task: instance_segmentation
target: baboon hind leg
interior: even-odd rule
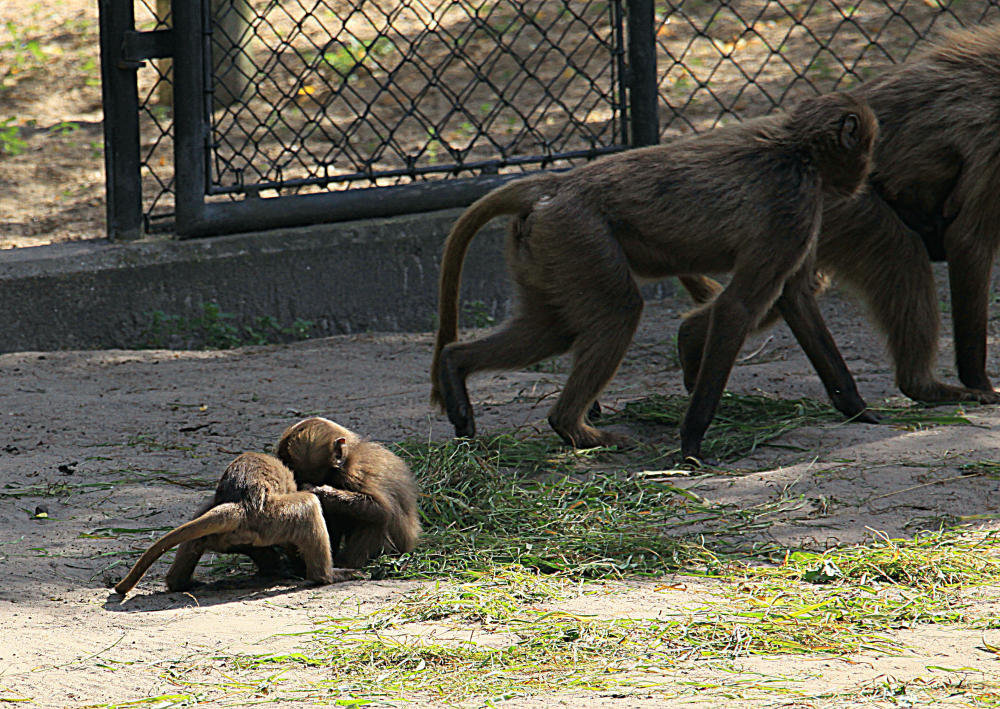
[[[457,437],[473,437],[475,433],[474,413],[469,399],[466,383],[467,376],[479,371],[522,368],[566,351],[573,341],[556,326],[552,311],[544,304],[544,295],[531,290],[519,288],[519,312],[497,331],[479,340],[449,344],[441,353],[439,383],[447,414]]]
[[[945,247],[947,253],[956,365],[960,381],[972,390],[980,392],[980,401],[987,403],[1000,403],[1000,394],[994,391],[986,371],[988,309],[990,282],[994,253],[1000,242],[1000,210],[996,203],[996,195],[991,192],[985,198],[973,197],[963,209],[945,234]]]
[[[811,265],[789,278],[777,303],[778,308],[821,379],[832,403],[839,411],[852,420],[868,423],[877,423],[880,419],[869,409],[857,390],[856,383],[823,319],[813,294],[811,283]]]
[[[561,394],[549,414],[549,423],[566,443],[576,448],[627,445],[627,437],[608,431],[600,431],[589,424],[587,416],[597,397],[614,376],[632,340],[643,310],[643,301],[622,254],[597,254],[592,263],[589,277],[592,290],[579,293],[579,283],[574,287],[568,282],[560,293],[574,301],[565,304],[562,312],[568,327],[578,333],[572,347],[574,358],[572,369]]]
[[[295,546],[305,563],[306,569],[306,578],[312,582],[324,584],[333,582],[332,556],[328,531],[319,499],[309,491],[273,496],[264,511],[271,522],[280,533],[270,540],[275,543],[287,543]]]
[[[192,585],[192,578],[194,570],[207,547],[207,539],[203,537],[180,544],[177,549],[174,560],[166,575],[166,585],[170,591],[179,591],[188,590]]]
[[[679,342],[690,338],[688,331],[706,332],[704,349],[692,390],[690,402],[680,429],[681,439],[681,453],[684,458],[700,459],[702,439],[714,415],[737,356],[748,333],[764,316],[780,295],[789,272],[802,254],[788,251],[763,264],[742,265],[737,267],[728,286],[712,303],[687,317],[682,324],[678,338]]]
[[[927,250],[919,236],[905,225],[882,199],[871,193],[864,193],[850,203],[838,204],[824,212],[824,231],[819,243],[818,260],[822,267],[832,266],[838,276],[848,281],[865,297],[873,320],[886,335],[888,349],[895,365],[897,385],[906,396],[920,402],[975,401],[997,404],[1000,398],[995,392],[944,384],[935,375],[940,320],[936,287]],[[858,253],[857,244],[865,244],[866,252]]]

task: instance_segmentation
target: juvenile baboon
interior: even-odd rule
[[[951,33],[929,50],[849,92],[873,107],[881,127],[874,149],[870,188],[853,200],[831,200],[826,203],[817,250],[817,267],[841,280],[865,300],[875,324],[885,334],[899,389],[912,399],[925,402],[968,400],[1000,404],[1000,394],[994,391],[985,367],[990,274],[1000,237],[1000,24]],[[945,260],[948,265],[956,365],[962,387],[942,383],[935,375],[940,315],[931,262]],[[712,288],[710,279],[690,276],[684,286],[696,288],[696,299]]]
[[[333,582],[333,571],[329,539],[318,498],[306,492],[298,492],[292,472],[275,457],[252,452],[240,454],[225,470],[217,486],[213,500],[192,520],[171,531],[156,542],[143,554],[125,578],[114,587],[117,593],[124,594],[133,588],[153,562],[173,546],[180,545],[166,577],[167,588],[173,592],[189,588],[194,568],[205,551],[228,552],[238,548],[254,555],[248,548],[259,548],[262,560],[269,564],[274,561],[269,552],[272,545],[293,546],[305,561],[307,580],[324,584]]]
[[[294,424],[282,434],[276,454],[294,473],[299,489],[313,493],[320,501],[328,531],[335,564],[339,567],[360,568],[387,549],[400,553],[413,550],[420,532],[420,523],[417,508],[417,485],[409,468],[400,458],[376,442],[368,441],[357,434],[325,418],[311,417]]]
[[[492,191],[464,212],[445,241],[439,288],[439,325],[432,367],[432,400],[445,408],[458,436],[473,436],[476,428],[465,384],[467,376],[481,370],[522,367],[572,349],[575,365],[548,419],[554,429],[570,446],[585,447],[623,443],[623,437],[593,428],[585,419],[588,408],[616,371],[638,323],[643,303],[635,280],[678,274],[732,271],[732,282],[710,305],[692,314],[681,327],[706,328],[708,339],[681,431],[683,456],[696,457],[744,337],[776,302],[817,370],[835,406],[847,416],[873,421],[820,315],[811,291],[814,247],[825,194],[852,196],[865,181],[877,123],[864,102],[839,93],[803,101],[791,114],[766,117],[667,145],[641,148],[606,157],[565,173],[531,176]],[[487,221],[501,214],[513,215],[505,256],[517,288],[517,312],[499,331],[477,342],[456,343],[459,286],[465,253],[473,236]]]

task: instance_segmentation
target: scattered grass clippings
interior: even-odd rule
[[[715,504],[696,493],[702,472],[677,477],[641,473],[663,451],[628,453],[566,450],[553,435],[519,433],[469,440],[437,442],[407,441],[395,446],[421,480],[424,535],[415,553],[380,560],[369,568],[373,576],[425,581],[396,595],[384,606],[316,618],[313,629],[292,635],[293,649],[284,652],[197,654],[164,669],[159,697],[133,702],[169,706],[208,702],[234,706],[268,702],[307,702],[340,705],[394,705],[401,703],[490,706],[521,697],[543,695],[576,699],[600,693],[622,696],[772,698],[835,703],[835,695],[807,694],[796,677],[750,677],[731,661],[748,656],[848,657],[863,652],[890,654],[903,651],[896,630],[935,622],[993,629],[995,620],[976,616],[963,592],[980,585],[1000,586],[1000,533],[943,532],[896,540],[874,532],[870,542],[818,552],[762,541],[776,514],[806,503],[802,498],[783,493],[762,504]],[[738,457],[792,427],[841,421],[838,413],[817,402],[726,396],[711,455]],[[626,408],[617,419],[677,422],[687,401],[679,397],[654,397]],[[882,417],[906,426],[969,424],[960,411],[885,409]],[[732,675],[732,684],[703,683],[684,674],[701,662]],[[910,683],[897,696],[945,697],[958,686]],[[973,706],[989,706],[997,688],[980,682],[962,697]],[[625,604],[588,603],[603,596],[640,592],[645,602],[633,611]],[[237,567],[207,564],[206,577],[251,573],[245,560]],[[100,528],[95,536],[127,535],[152,529]],[[858,691],[874,700],[895,689],[873,685]],[[683,587],[697,582],[699,591],[679,597],[658,593]],[[668,584],[648,582],[675,573]]]
[[[734,460],[751,454],[760,446],[793,429],[820,424],[845,424],[844,417],[827,403],[809,399],[781,399],[758,395],[742,395],[725,392],[702,446],[705,457],[721,460]],[[654,395],[626,404],[621,411],[604,417],[599,423],[623,423],[642,426],[651,424],[679,427],[687,408],[689,397],[674,395]],[[873,407],[886,424],[913,430],[945,425],[974,425],[959,406],[952,412],[942,411],[940,406],[932,409],[915,406]]]
[[[802,580],[818,582],[842,580],[846,582],[864,584],[891,584],[917,589],[937,589],[1000,582],[1000,532],[993,531],[975,534],[963,534],[936,532],[924,532],[909,540],[895,540],[878,533],[870,544],[832,549],[822,553],[799,551],[790,553],[782,569],[783,574]],[[816,578],[809,576],[823,566],[836,570],[830,578]]]
[[[795,557],[783,566],[746,567],[734,578],[720,578],[717,591],[693,608],[676,608],[665,601],[653,617],[605,616],[560,608],[570,599],[609,592],[605,583],[581,582],[566,574],[545,575],[515,564],[456,574],[450,580],[407,591],[390,604],[355,617],[318,618],[315,629],[295,635],[302,641],[293,652],[217,656],[220,673],[249,694],[266,685],[270,701],[429,701],[482,705],[499,700],[548,693],[612,692],[672,695],[678,693],[677,671],[699,661],[723,663],[749,655],[845,656],[867,651],[884,654],[903,650],[890,634],[893,629],[929,622],[958,622],[964,619],[952,584],[927,593],[929,575],[904,574],[898,583],[859,583],[856,575],[881,564],[895,551],[909,558],[914,569],[944,561],[952,569],[978,551],[995,555],[1000,546],[994,537],[949,539],[942,535],[909,541],[883,540],[865,562],[864,545],[844,550],[838,560],[851,571],[836,583],[810,584],[801,578],[821,555]],[[995,578],[994,564],[985,565],[985,573],[961,574],[964,584]],[[173,678],[180,688],[204,692],[205,685],[181,675]],[[300,670],[294,681],[286,676],[294,667]]]
[[[860,697],[872,705],[905,707],[920,706],[1000,707],[1000,682],[990,678],[988,673],[972,668],[956,668],[928,667],[936,673],[945,672],[949,674],[921,678],[915,678],[907,681],[884,675],[846,692],[833,692],[807,695],[801,692],[797,697],[802,701],[823,701],[823,704],[805,704],[801,706],[851,706]]]
[[[405,577],[425,577],[453,574],[500,564],[516,564],[546,573],[565,571],[590,579],[626,575],[660,575],[667,569],[696,565],[711,568],[719,563],[713,552],[669,531],[700,516],[715,517],[726,515],[729,508],[700,503],[680,488],[665,482],[632,477],[622,472],[586,471],[579,465],[593,453],[565,451],[547,444],[548,438],[520,438],[505,434],[486,439],[432,443],[407,442],[398,447],[421,481],[423,492],[421,502],[424,531],[420,553],[387,562]]]
[[[705,584],[710,593],[693,594],[691,607],[677,606],[668,597],[639,613],[610,616],[566,608],[568,602],[627,591],[619,582],[593,581],[569,570],[549,575],[518,564],[488,564],[403,592],[387,605],[349,617],[329,616],[316,619],[314,629],[292,635],[299,643],[292,652],[216,655],[188,668],[174,666],[168,678],[183,696],[196,701],[308,701],[341,704],[426,701],[480,706],[508,699],[542,694],[610,692],[670,696],[713,689],[706,685],[677,683],[692,663],[706,662],[733,675],[741,696],[776,692],[810,700],[835,699],[833,694],[806,696],[789,677],[765,686],[744,679],[730,662],[737,657],[787,655],[843,657],[862,652],[890,654],[904,650],[891,632],[924,623],[978,623],[988,628],[993,619],[968,619],[960,589],[1000,582],[1000,539],[997,534],[936,534],[898,541],[876,535],[871,543],[821,553],[791,552],[781,564],[747,563],[731,565]],[[946,696],[946,689],[961,690],[940,679],[896,684],[925,698]],[[975,706],[991,706],[997,685],[980,681],[969,684],[963,697]],[[832,579],[809,581],[810,573],[825,562],[841,571]],[[205,680],[206,661],[225,681],[224,685]],[[861,689],[874,697],[891,688],[876,684]],[[642,587],[647,599],[666,587]]]
[[[778,399],[756,395],[738,395],[726,392],[721,399],[717,412],[709,428],[702,447],[703,454],[710,459],[729,460],[749,455],[759,446],[794,428],[821,423],[843,421],[842,416],[827,404],[808,399]],[[678,428],[683,419],[689,402],[689,397],[673,395],[653,395],[646,398],[626,404],[620,412],[608,416],[600,422],[613,423],[617,422],[664,425]]]
[[[322,618],[314,631],[301,634],[302,646],[294,653],[222,657],[226,675],[258,672],[274,677],[276,667],[292,665],[323,669],[322,678],[311,682],[310,690],[299,684],[295,696],[302,700],[326,696],[340,700],[381,698],[414,701],[425,698],[448,703],[476,698],[485,700],[550,692],[600,691],[641,688],[645,692],[674,691],[668,671],[683,662],[706,659],[726,661],[745,654],[892,651],[892,642],[877,633],[834,620],[817,623],[818,613],[788,603],[762,611],[756,603],[726,602],[692,610],[664,611],[654,618],[608,617],[559,610],[558,602],[577,593],[594,593],[587,586],[576,588],[564,578],[545,579],[517,566],[467,574],[453,584],[429,586],[403,594],[395,603],[358,618]],[[279,685],[272,688],[272,696],[291,698]]]

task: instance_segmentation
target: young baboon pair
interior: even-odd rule
[[[281,566],[282,556],[275,546],[284,547],[293,558],[304,563],[304,577],[312,582],[323,584],[352,577],[350,569],[360,568],[387,548],[398,553],[412,551],[420,531],[416,484],[406,463],[385,448],[327,419],[312,417],[290,427],[282,434],[275,457],[258,453],[242,453],[225,469],[212,501],[200,510],[195,518],[162,537],[143,554],[125,578],[114,587],[122,595],[132,589],[152,563],[172,546],[180,545],[165,580],[170,591],[188,589],[194,569],[204,551],[247,553],[263,573],[273,574]]]
[[[636,149],[606,157],[561,174],[543,174],[519,180],[489,193],[463,213],[445,241],[440,280],[439,326],[432,366],[432,399],[445,409],[459,436],[475,435],[474,419],[465,378],[479,370],[522,367],[571,349],[575,359],[565,387],[548,415],[551,426],[570,446],[587,447],[624,443],[622,436],[592,427],[586,413],[616,371],[637,326],[643,306],[636,279],[731,271],[731,282],[713,301],[684,319],[679,342],[693,341],[688,332],[704,333],[705,343],[684,373],[692,398],[680,430],[682,456],[699,459],[701,443],[744,339],[776,304],[816,369],[835,407],[850,418],[875,422],[822,319],[813,295],[815,246],[825,201],[851,198],[865,182],[878,125],[870,108],[861,100],[843,93],[803,100],[790,114],[770,116],[666,145]],[[517,312],[500,330],[479,341],[456,343],[459,287],[464,256],[474,235],[487,221],[501,214],[513,215],[505,256],[517,289]]]

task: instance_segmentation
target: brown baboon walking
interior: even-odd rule
[[[897,387],[910,398],[925,402],[967,400],[1000,404],[985,369],[990,273],[1000,241],[1000,24],[951,33],[933,48],[851,91],[858,99],[870,103],[882,127],[875,145],[868,189],[855,200],[828,200],[817,247],[817,267],[844,281],[866,301],[875,324],[884,333],[895,366]],[[957,373],[963,387],[944,384],[935,375],[940,317],[931,261],[948,263]],[[692,276],[683,280],[697,300],[712,288],[710,279]]]
[[[334,563],[339,567],[360,568],[388,548],[398,553],[412,551],[420,532],[420,523],[417,508],[417,486],[407,464],[384,447],[324,418],[312,417],[294,424],[283,433],[277,451],[279,458],[293,470],[300,489],[314,493],[321,503],[334,556]]]
[[[586,420],[586,411],[617,370],[640,318],[643,303],[635,280],[678,274],[732,271],[732,282],[711,304],[689,316],[682,327],[705,331],[709,340],[694,377],[692,398],[681,429],[682,455],[696,458],[743,339],[775,302],[816,368],[835,406],[847,416],[874,421],[821,318],[811,290],[814,248],[825,193],[850,196],[864,183],[877,124],[864,102],[838,93],[803,101],[792,114],[767,117],[664,146],[652,146],[613,155],[564,173],[532,176],[495,190],[463,212],[445,242],[440,281],[439,326],[432,368],[432,399],[446,410],[458,436],[473,436],[476,428],[465,384],[467,376],[479,370],[522,367],[572,349],[575,361],[566,385],[548,417],[551,426],[568,444],[579,447],[619,444],[623,437],[593,428]],[[456,344],[459,285],[463,260],[472,237],[487,221],[501,214],[514,215],[505,255],[518,291],[518,311],[499,331],[479,341]]]
[[[189,588],[194,568],[205,551],[229,552],[236,548],[261,548],[261,558],[272,564],[267,548],[273,545],[293,546],[305,561],[307,579],[317,583],[332,583],[333,573],[329,539],[318,499],[309,493],[297,491],[292,472],[274,457],[257,453],[243,453],[226,468],[218,484],[213,500],[192,520],[171,531],[152,545],[139,559],[126,577],[114,587],[117,593],[124,594],[133,588],[153,562],[173,546],[180,545],[166,578],[167,586],[172,592]]]

